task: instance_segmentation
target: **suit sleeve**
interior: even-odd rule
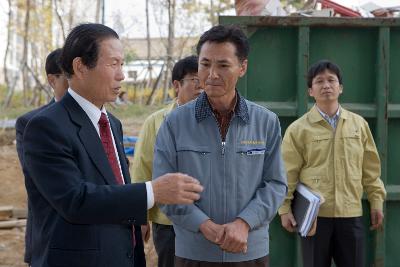
[[[287,186],[286,175],[281,154],[281,130],[277,115],[275,118],[270,121],[267,131],[271,134],[269,140],[266,141],[266,155],[264,159],[263,174],[263,179],[261,184],[255,193],[253,199],[248,204],[240,213],[238,217],[242,219],[248,223],[251,230],[262,225],[266,222],[271,222],[285,197],[287,192]]]
[[[157,135],[154,153],[153,170],[153,179],[158,179],[156,178],[167,173],[173,173],[178,171],[176,148],[176,143],[170,126],[167,118],[162,124]],[[209,218],[203,211],[194,204],[188,205],[160,205],[161,209],[174,224],[193,232],[198,232],[201,224]]]
[[[28,121],[28,119],[24,116],[22,116],[17,119],[15,127],[16,131],[16,147],[20,163],[21,163],[21,166],[23,166],[23,136],[26,125]]]
[[[146,189],[144,184],[111,185],[97,184],[89,181],[96,181],[96,177],[84,177],[77,162],[78,155],[76,147],[83,144],[72,143],[76,138],[76,133],[73,128],[69,131],[62,130],[59,123],[45,116],[36,116],[30,122],[25,131],[23,148],[26,167],[33,182],[41,194],[48,202],[63,218],[71,223],[84,224],[145,224],[147,212]]]

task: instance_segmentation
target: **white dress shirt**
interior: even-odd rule
[[[101,117],[101,113],[105,113],[108,120],[107,112],[104,106],[101,109],[101,110],[92,103],[75,92],[72,88],[68,88],[68,92],[85,112],[91,121],[97,132],[100,138],[99,126],[98,123]],[[152,186],[151,181],[145,182],[147,193],[147,208],[149,209],[154,206],[154,195]],[[118,163],[119,169],[121,173],[121,177],[124,177],[122,173],[120,162],[113,134],[112,135],[113,145],[114,149]],[[111,133],[112,131],[111,127],[110,129]]]

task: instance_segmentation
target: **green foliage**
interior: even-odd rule
[[[129,63],[133,61],[138,58],[138,56],[135,50],[133,49],[128,49],[130,50],[126,50],[125,53],[124,59],[125,63]]]
[[[133,104],[129,105],[114,106],[107,105],[106,109],[107,108],[113,115],[120,119],[124,119],[135,118],[135,120],[142,121],[152,113],[164,107],[164,105],[149,105],[149,106],[142,104]]]
[[[11,119],[17,118],[19,116],[35,108],[36,107],[25,107],[22,105],[22,101],[20,102],[21,104],[17,104],[16,101],[18,101],[22,100],[22,96],[22,92],[17,92],[15,93],[11,103],[10,107],[4,110],[3,111],[2,104],[2,103],[5,98],[7,90],[5,86],[4,85],[0,85],[0,120]]]
[[[10,107],[4,110],[2,107],[3,100],[5,99],[7,93],[7,89],[5,85],[0,85],[0,120],[5,119],[13,119],[27,112],[36,108],[38,107],[34,106],[27,106],[29,107],[24,106],[23,96],[23,92],[21,91],[15,91],[13,97],[11,101]],[[41,100],[41,104],[43,104],[47,103],[47,99],[44,98],[44,94],[42,94]],[[33,93],[29,90],[29,94]],[[29,100],[31,98],[30,94],[29,96]]]

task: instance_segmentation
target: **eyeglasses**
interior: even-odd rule
[[[187,80],[192,81],[193,84],[197,86],[201,85],[200,84],[200,82],[199,78],[185,78],[180,80],[183,81]]]
[[[331,86],[334,86],[338,84],[339,82],[338,80],[334,79],[323,80],[321,79],[322,80],[317,80],[312,83],[314,85],[321,87],[326,83],[324,82],[329,82],[327,83]]]

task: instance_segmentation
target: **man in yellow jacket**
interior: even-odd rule
[[[357,267],[364,267],[364,256],[365,237],[362,220],[362,205],[361,200],[364,190],[370,203],[371,223],[371,229],[376,229],[380,227],[384,216],[382,210],[386,192],[380,177],[380,162],[377,150],[367,122],[360,116],[341,107],[338,100],[343,91],[342,76],[339,67],[330,61],[320,61],[312,65],[309,70],[307,79],[309,95],[314,98],[316,103],[310,111],[291,124],[286,131],[283,140],[282,151],[287,173],[289,190],[287,197],[279,210],[282,226],[292,233],[295,229],[296,223],[291,210],[291,202],[297,183],[302,183],[323,196],[325,201],[321,206],[318,214],[316,234],[312,236],[301,238],[303,261],[303,266],[312,267],[330,267],[332,259],[338,267],[348,266]]]
[[[178,61],[174,66],[172,73],[172,83],[178,97],[169,105],[165,108],[155,112],[148,117],[144,123],[135,147],[135,152],[131,172],[133,182],[143,182],[152,180],[152,169],[154,153],[154,147],[157,133],[166,115],[175,108],[188,102],[196,98],[202,92],[197,75],[198,69],[198,58],[195,56],[190,56]],[[152,222],[153,235],[153,239],[156,251],[158,255],[158,267],[174,267],[175,247],[175,234],[172,224],[165,215],[161,212],[157,206],[149,210],[149,215],[148,219]],[[146,226],[142,228],[143,239],[147,241],[149,236],[149,227]]]

